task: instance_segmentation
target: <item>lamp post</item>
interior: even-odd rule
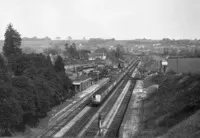
[[[167,60],[163,60],[162,63],[163,71],[165,74],[166,70],[168,64]]]

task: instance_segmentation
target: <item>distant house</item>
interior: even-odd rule
[[[105,60],[106,59],[106,55],[103,53],[91,53],[89,56],[89,60],[94,60],[98,59]]]
[[[108,49],[111,50],[116,50],[116,47],[111,45],[112,46],[108,46]]]

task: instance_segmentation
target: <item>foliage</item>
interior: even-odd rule
[[[105,48],[99,48],[94,51],[97,53],[107,53],[109,51]]]
[[[17,92],[17,97],[15,97],[20,103],[22,110],[23,108],[24,113],[28,113],[31,112],[33,113],[35,109],[35,105],[33,97],[35,96],[33,91],[33,87],[29,84],[28,79],[24,76],[20,76],[12,78],[12,85],[15,90],[16,94]]]
[[[15,98],[17,95],[9,83],[4,83],[0,85],[0,118],[0,128],[5,131],[3,132],[6,133],[11,128],[16,124],[20,122],[22,120],[22,116],[23,112],[19,103],[17,99]]]
[[[2,128],[5,132],[4,132],[5,134],[7,130],[11,129],[13,126],[21,122],[22,120],[22,116],[23,112],[18,101],[13,97],[8,97],[4,99],[1,98],[0,105],[0,124],[1,130]]]
[[[89,53],[92,53],[88,50],[79,50],[79,58],[84,60],[88,60],[89,56],[88,57]]]
[[[5,35],[5,39],[3,48],[3,52],[6,57],[9,57],[11,55],[18,55],[22,53],[22,50],[20,49],[21,43],[21,38],[19,33],[13,28],[12,24],[9,24],[6,30]]]
[[[5,83],[9,83],[10,82],[10,78],[8,74],[6,65],[3,57],[0,55],[0,85],[1,85]]]
[[[116,58],[121,58],[123,53],[124,53],[124,49],[122,45],[119,44],[115,46],[117,47],[115,53]]]
[[[65,46],[65,53],[64,51],[65,56],[66,56],[70,59],[74,60],[75,59],[87,60],[88,58],[88,56],[90,52],[91,51],[82,49],[78,50],[76,44],[75,43],[69,44],[71,43],[67,43],[63,46]]]
[[[102,68],[104,69],[100,70],[99,77],[102,78],[108,75],[108,69],[106,68]]]
[[[27,119],[31,119],[31,117],[38,119],[47,115],[47,113],[52,107],[61,103],[66,99],[71,97],[75,93],[69,90],[71,86],[72,82],[65,73],[64,64],[61,57],[59,55],[54,67],[52,64],[50,57],[42,54],[38,54],[34,53],[28,54],[22,53],[21,49],[19,48],[21,44],[21,39],[19,33],[13,29],[11,23],[7,29],[5,35],[4,53],[7,58],[5,62],[4,57],[0,55],[0,119],[0,130],[3,130],[1,135],[5,135],[7,136],[11,134],[12,129],[21,124],[25,126],[27,122]]]
[[[71,43],[73,44],[69,47],[68,52],[70,56],[71,57],[75,59],[79,58],[78,57],[78,52],[77,51],[76,44],[75,43]]]
[[[71,81],[68,77],[64,72],[64,64],[62,64],[62,69],[58,70],[52,64],[49,57],[45,57],[44,55],[40,54],[22,54],[15,57],[10,56],[13,62],[8,63],[12,66],[12,71],[14,72],[14,76],[11,77],[6,70],[0,68],[0,97],[0,104],[2,111],[6,108],[10,110],[1,115],[8,117],[8,121],[0,120],[3,125],[0,128],[2,128],[6,125],[9,129],[13,127],[13,124],[17,124],[21,122],[28,116],[30,117],[34,117],[38,118],[46,116],[47,112],[54,106],[60,103],[65,99],[70,97],[75,94],[69,90],[71,86]],[[0,62],[4,63],[3,59],[0,57]],[[15,104],[12,109],[9,105]]]
[[[64,64],[63,60],[61,56],[58,56],[55,62],[54,68],[56,72],[65,72]]]
[[[153,92],[155,93],[148,94],[147,98],[145,98],[144,103],[144,108],[143,110],[145,111],[143,115],[144,122],[144,126],[141,131],[142,133],[146,131],[148,128],[148,131],[152,131],[152,130],[156,132],[156,136],[155,137],[158,135],[162,135],[166,132],[171,128],[187,118],[192,114],[199,110],[199,100],[200,96],[199,94],[200,86],[199,84],[200,74],[165,74],[159,75],[158,74],[156,80],[159,85],[158,91]]]
[[[9,65],[11,68],[14,74],[15,75],[17,76],[22,75],[24,70],[32,66],[33,63],[31,62],[29,57],[24,54],[17,56],[10,56],[9,61]]]
[[[97,72],[91,71],[88,73],[88,76],[92,78],[93,81],[97,81],[99,78],[99,74]]]
[[[36,49],[29,47],[23,47],[22,49],[23,53],[29,54],[34,53],[36,53]]]
[[[0,68],[2,69],[6,69],[6,65],[4,59],[2,55],[0,55]]]
[[[79,57],[78,51],[77,50],[75,42],[74,44],[73,42],[70,46],[67,42],[65,45],[65,56],[66,54],[69,58],[74,59],[78,59]]]
[[[61,54],[62,53],[62,49],[58,46],[53,46],[55,47],[49,47],[44,49],[43,52],[45,55],[51,55],[49,54],[56,55]]]

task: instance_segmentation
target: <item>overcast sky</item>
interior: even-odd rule
[[[171,38],[180,39],[190,38],[191,39],[200,38],[200,0],[0,0],[0,39],[4,39],[4,35],[7,24],[11,22],[16,30],[17,29],[23,37],[34,37],[32,36],[43,37],[48,36],[52,38],[59,36],[62,38],[66,38],[70,36],[74,39],[81,39],[84,37],[87,39],[93,37],[124,39],[146,38],[153,39]]]

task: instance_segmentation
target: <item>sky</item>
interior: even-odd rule
[[[48,36],[53,39],[58,36],[65,40],[69,35],[74,39],[82,39],[84,36],[86,39],[93,38],[104,38],[127,39],[137,39],[139,38],[156,39],[168,38],[173,39],[200,39],[200,0],[0,0],[0,39],[4,39],[4,35],[6,28],[9,23],[12,23],[14,28],[20,33],[22,37],[34,37],[32,36],[43,37]]]

